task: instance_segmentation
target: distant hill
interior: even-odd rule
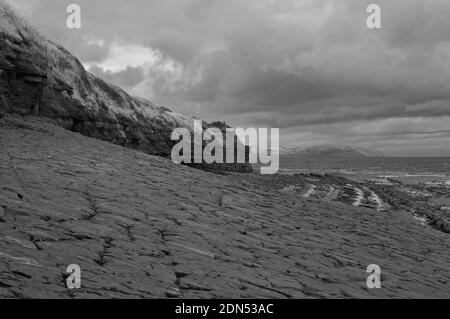
[[[286,157],[311,157],[323,159],[343,159],[364,158],[385,157],[385,154],[379,150],[345,145],[322,145],[306,148],[300,148],[286,149],[281,152],[281,156]]]

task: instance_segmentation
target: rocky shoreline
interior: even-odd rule
[[[301,174],[283,174],[276,176],[270,176],[253,177],[256,183],[270,187],[315,201],[322,201],[329,202],[334,201],[357,207],[363,207],[376,210],[380,212],[391,211],[406,211],[415,219],[445,233],[450,233],[450,213],[445,204],[439,204],[441,200],[448,201],[450,197],[450,187],[445,182],[439,183],[422,183],[415,185],[408,185],[396,180],[371,179],[353,180],[339,174],[325,173],[303,173]]]
[[[400,183],[379,183],[375,181],[354,181],[342,176],[326,174],[306,174],[263,176],[253,173],[250,164],[220,166],[202,165],[192,167],[175,164],[168,158],[174,142],[169,139],[174,128],[188,127],[194,118],[177,114],[164,107],[133,97],[87,72],[79,61],[65,49],[39,35],[0,1],[0,298],[298,298],[448,298],[450,294],[450,250],[448,212],[448,187],[440,185],[411,186]],[[382,270],[382,289],[367,289],[367,266],[378,264]],[[80,289],[69,289],[66,282],[68,265],[79,265],[82,275]],[[217,122],[204,125],[227,129],[226,123]]]
[[[442,252],[450,251],[448,234],[423,225],[401,210],[384,212],[334,201],[322,201],[281,190],[291,181],[306,185],[321,180],[322,176],[274,176],[270,179],[254,174],[216,174],[174,164],[169,160],[83,136],[63,129],[41,118],[9,116],[0,119],[0,290],[1,298],[395,298],[446,297],[450,296],[449,255]],[[379,264],[383,273],[382,289],[369,290],[366,285],[367,265]],[[69,264],[78,264],[82,269],[81,289],[69,290],[65,284],[66,269]],[[339,185],[339,177],[327,176],[323,178]]]

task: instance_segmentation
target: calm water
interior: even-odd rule
[[[450,174],[450,157],[397,157],[375,158],[347,159],[328,160],[317,158],[316,159],[295,157],[280,157],[280,166],[282,170],[293,171],[330,171],[369,172],[383,174],[393,173],[416,174]]]

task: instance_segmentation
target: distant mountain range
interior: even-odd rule
[[[342,158],[364,158],[385,157],[384,153],[378,150],[346,145],[322,145],[318,146],[304,148],[294,148],[281,150],[280,155],[286,157],[310,157],[326,159],[327,158],[335,158],[333,159]]]

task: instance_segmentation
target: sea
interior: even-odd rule
[[[426,184],[446,187],[450,187],[450,157],[390,157],[368,158],[343,158],[334,159],[326,158],[280,157],[280,169],[279,173],[284,174],[307,173],[332,173],[344,176],[351,179],[362,180],[373,179],[397,181],[407,184]]]

